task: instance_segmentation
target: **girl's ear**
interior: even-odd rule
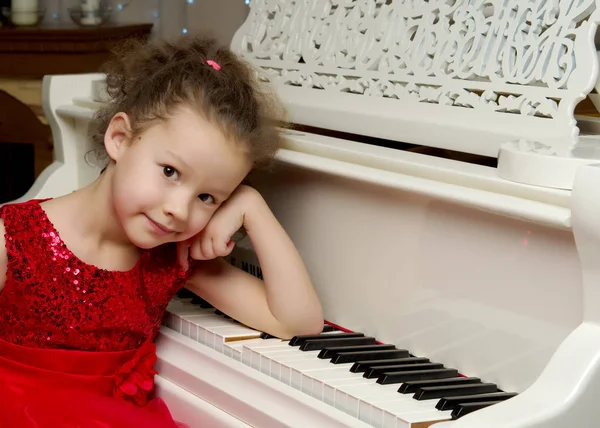
[[[130,119],[126,113],[120,112],[113,116],[105,133],[104,138],[104,143],[106,151],[112,161],[117,162],[127,146],[127,144],[132,134]]]

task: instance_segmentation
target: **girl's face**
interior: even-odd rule
[[[180,108],[172,117],[151,126],[132,142],[126,138],[131,134],[127,115],[120,113],[113,118],[105,135],[105,145],[113,163],[107,171],[112,173],[112,194],[115,213],[129,241],[140,248],[152,248],[165,243],[185,240],[199,233],[206,225],[216,210],[238,186],[250,170],[250,164],[245,154],[236,142],[228,141],[218,128],[190,109]]]

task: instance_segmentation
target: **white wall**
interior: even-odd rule
[[[140,22],[149,22],[154,23],[153,36],[168,39],[179,36],[185,27],[189,33],[208,33],[214,35],[223,43],[229,44],[236,30],[246,18],[249,9],[244,0],[107,0],[112,4],[113,10],[112,20],[119,23]],[[47,8],[45,22],[71,22],[67,9],[78,4],[80,0],[41,0],[41,4]]]

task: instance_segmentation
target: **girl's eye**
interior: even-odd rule
[[[178,174],[178,173],[175,169],[175,168],[168,166],[164,166],[163,169],[163,173],[165,177],[170,178],[177,178]]]
[[[207,203],[211,204],[214,203],[214,199],[211,195],[204,193],[198,196],[201,201]]]

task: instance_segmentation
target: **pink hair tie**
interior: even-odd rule
[[[207,60],[206,63],[212,67],[214,69],[218,71],[221,69],[221,66],[214,61],[212,60]]]

